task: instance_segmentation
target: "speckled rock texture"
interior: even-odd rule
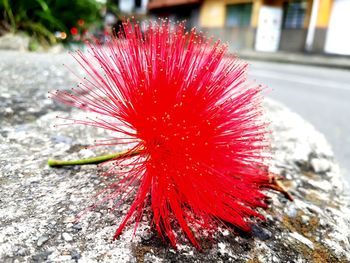
[[[271,171],[286,177],[284,184],[295,198],[294,202],[287,201],[283,196],[270,192],[272,200],[269,210],[265,211],[266,221],[256,222],[250,235],[242,233],[231,234],[227,230],[217,231],[217,242],[203,241],[204,251],[199,253],[185,241],[175,250],[158,238],[149,226],[146,214],[134,238],[132,225],[128,226],[119,239],[112,243],[112,235],[128,207],[126,203],[111,212],[112,203],[107,203],[85,210],[97,201],[95,195],[114,179],[101,176],[106,167],[87,166],[56,169],[50,168],[45,164],[49,157],[68,159],[88,157],[103,153],[106,149],[85,149],[85,145],[92,145],[95,139],[108,136],[105,131],[79,126],[52,126],[60,122],[56,115],[84,118],[86,113],[59,105],[47,98],[47,92],[56,89],[68,89],[74,86],[75,79],[61,63],[76,66],[68,55],[58,55],[0,52],[0,242],[0,262],[281,262],[350,262],[350,216],[349,203],[341,176],[331,150],[324,137],[300,117],[276,102],[266,100],[266,114],[271,123],[274,156],[271,162]],[[79,221],[75,220],[78,212],[86,211]]]
[[[8,50],[27,51],[29,46],[30,38],[30,37],[22,33],[16,34],[8,33],[1,36],[0,37],[0,49]]]

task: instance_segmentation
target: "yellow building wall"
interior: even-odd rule
[[[262,4],[263,0],[204,0],[200,10],[200,17],[199,22],[201,27],[225,27],[226,9],[226,5],[231,4],[253,3],[252,11],[251,26],[256,27],[258,23],[259,10]]]
[[[231,4],[252,3],[253,5],[252,9],[251,26],[257,28],[259,16],[259,12],[262,5],[278,6],[282,7],[284,0],[204,0],[200,10],[200,15],[199,22],[201,27],[215,28],[216,27],[225,27],[226,9],[226,5]],[[317,21],[316,26],[320,28],[324,28],[328,27],[330,16],[332,4],[333,0],[320,0],[319,5]],[[312,0],[308,0],[307,7],[307,11],[306,16],[304,22],[304,28],[307,28],[309,23],[311,13],[312,5]]]
[[[308,0],[307,4],[307,8],[304,21],[303,26],[304,29],[308,28],[310,21],[311,16],[312,8],[313,1],[312,0]]]
[[[222,27],[225,25],[225,21],[226,11],[225,1],[207,0],[205,0],[202,5],[200,11],[200,15],[199,22],[201,27],[206,27],[210,28],[217,27]]]
[[[263,4],[263,0],[255,0],[253,3],[252,11],[251,22],[251,26],[255,28],[258,26],[258,22],[260,9]]]
[[[329,23],[331,11],[333,0],[319,0],[318,17],[317,15],[316,27],[321,28],[327,28]]]

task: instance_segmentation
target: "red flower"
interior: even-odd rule
[[[85,21],[83,19],[79,19],[77,22],[78,25],[82,27],[83,25],[84,27]]]
[[[246,72],[247,64],[231,56],[224,57],[227,47],[204,37],[193,29],[189,32],[185,31],[183,24],[172,26],[166,20],[156,24],[149,23],[142,28],[138,23],[125,22],[118,38],[114,38],[104,46],[96,44],[89,44],[91,55],[86,55],[79,51],[74,55],[90,77],[71,93],[57,92],[53,95],[59,101],[82,109],[100,114],[100,119],[76,122],[103,128],[122,135],[105,144],[132,143],[130,157],[120,160],[113,160],[115,168],[117,164],[129,167],[128,173],[122,174],[112,168],[108,173],[115,175],[116,183],[110,187],[115,191],[108,197],[116,200],[117,206],[127,198],[133,198],[132,205],[113,237],[118,237],[129,220],[133,218],[138,224],[146,206],[150,206],[152,210],[152,223],[161,237],[166,236],[174,247],[178,239],[174,231],[178,225],[193,244],[199,248],[198,238],[203,229],[212,234],[220,225],[229,228],[235,227],[245,231],[250,231],[252,218],[264,218],[255,209],[259,207],[266,208],[266,197],[261,188],[269,184],[268,168],[265,163],[268,143],[266,139],[266,125],[260,119],[262,113],[261,100],[261,87],[247,80]]]
[[[76,27],[72,27],[70,30],[71,34],[73,35],[77,35],[78,33],[78,29]]]

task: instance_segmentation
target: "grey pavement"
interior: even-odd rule
[[[264,83],[269,87],[268,96],[283,103],[296,112],[316,127],[320,131],[324,134],[331,144],[337,159],[340,163],[341,169],[347,180],[350,183],[350,105],[350,70],[310,66],[267,62],[255,61],[250,61],[250,74],[251,78],[255,79],[260,83]]]

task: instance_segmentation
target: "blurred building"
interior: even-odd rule
[[[203,2],[202,0],[150,0],[148,5],[148,9],[149,13],[155,16],[162,17],[167,17],[174,21],[185,21],[187,26],[190,28],[198,25],[199,16],[199,12]]]
[[[105,23],[109,29],[106,31],[112,32],[112,29],[114,29],[114,32],[118,32],[123,21],[127,18],[132,16],[138,20],[142,20],[146,18],[147,13],[148,9],[147,8],[149,0],[108,0],[112,5],[118,7],[111,10],[107,10],[105,17]]]
[[[121,13],[124,14],[145,14],[147,11],[148,0],[114,0],[118,5]]]
[[[230,42],[230,50],[245,49],[274,52],[279,50],[284,51],[302,52],[329,53],[345,55],[350,55],[350,36],[349,32],[350,22],[350,0],[149,0],[148,11],[152,14],[169,17],[178,20],[186,19],[189,26],[197,25],[204,31],[222,40]]]

